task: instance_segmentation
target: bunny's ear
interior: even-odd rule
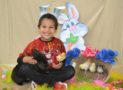
[[[77,20],[78,20],[79,16],[79,12],[78,11],[74,5],[68,2],[66,3],[66,7],[68,11],[68,15],[70,19],[73,18]]]
[[[59,24],[63,24],[64,22],[68,20],[68,19],[67,15],[63,14],[60,14],[58,17],[58,22]]]

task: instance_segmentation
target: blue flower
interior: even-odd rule
[[[66,66],[73,64],[72,63],[70,59],[68,58],[66,58],[65,65]]]
[[[72,50],[68,51],[66,54],[66,58],[70,58],[72,55]]]
[[[118,52],[116,51],[114,51],[110,49],[108,51],[109,58],[115,58],[118,54]]]
[[[76,48],[72,48],[74,49],[69,51],[66,53],[66,58],[74,58],[78,57],[80,53],[80,49]]]
[[[65,64],[68,65],[69,65],[73,62],[70,61],[74,58],[78,57],[80,53],[80,49],[76,48],[73,48],[73,50],[67,51],[66,56],[66,60]]]
[[[74,58],[78,57],[80,53],[80,49],[76,48],[75,47],[72,51],[72,57]]]
[[[118,54],[118,52],[116,51],[114,51],[110,49],[102,49],[102,50],[96,53],[96,58],[104,62],[110,63],[111,64],[115,64],[116,63],[114,59],[115,59],[115,58]]]

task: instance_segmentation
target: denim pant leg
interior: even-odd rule
[[[53,85],[57,82],[60,81],[64,82],[64,81],[68,80],[73,77],[75,73],[75,69],[70,65],[68,66],[66,66],[61,69],[57,70],[50,71],[51,75],[52,75],[52,79],[50,83]]]
[[[38,84],[50,83],[49,82],[50,78],[49,74],[40,73],[32,68],[31,68],[29,64],[23,64],[21,65],[20,66],[18,72],[19,75],[23,77],[25,77],[30,80],[36,82]]]

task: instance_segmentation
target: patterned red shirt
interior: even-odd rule
[[[65,50],[65,48],[61,40],[55,37],[53,37],[51,41],[42,41],[40,37],[36,39],[35,39],[27,45],[28,46],[24,49],[23,53],[20,54],[19,57],[30,56],[32,56],[32,51],[35,49],[42,53],[45,53],[46,57],[49,58],[48,62],[50,63],[48,64],[56,63],[57,65],[58,61],[56,60],[56,56],[64,52],[65,53],[66,53]]]

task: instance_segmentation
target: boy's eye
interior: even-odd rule
[[[55,27],[50,27],[51,29]]]
[[[41,26],[44,28],[46,28],[46,26]]]

